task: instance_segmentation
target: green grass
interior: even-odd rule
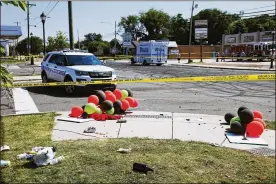
[[[265,120],[266,125],[266,129],[276,130],[275,129],[276,121],[274,120],[275,121]]]
[[[112,139],[51,142],[51,132],[54,125],[53,121],[55,114],[40,114],[38,115],[12,116],[6,117],[1,120],[1,135],[4,140],[3,144],[9,145],[11,150],[2,153],[2,159],[11,161],[11,166],[1,169],[3,182],[8,183],[70,183],[156,183],[174,183],[187,182],[202,183],[206,182],[211,183],[228,183],[232,182],[243,183],[273,183],[275,180],[275,157],[265,157],[252,155],[248,152],[225,148],[217,147],[202,143],[194,142],[184,142],[176,140],[128,139]],[[57,146],[57,156],[64,155],[66,160],[59,164],[36,168],[31,168],[27,161],[23,160],[16,160],[16,155],[30,150],[36,146]],[[137,162],[145,163],[154,168],[155,172],[147,175],[132,172],[132,163]],[[115,151],[120,147],[125,148],[132,148],[131,154],[121,154]]]

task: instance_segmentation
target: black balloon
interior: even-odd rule
[[[113,107],[113,105],[111,101],[107,100],[103,101],[101,104],[101,108],[105,111],[111,110]]]
[[[254,120],[254,116],[253,112],[248,109],[245,109],[241,111],[239,116],[242,124],[248,124],[252,121]]]
[[[240,112],[244,110],[245,109],[249,109],[247,107],[243,106],[241,106],[238,110],[237,114],[238,112],[238,116],[240,116]]]
[[[128,97],[133,97],[133,94],[131,90],[129,89],[125,89],[128,93]]]
[[[87,119],[88,118],[88,114],[85,112],[84,111],[81,117],[84,119]]]
[[[114,114],[121,114],[122,108],[121,110],[122,104],[120,100],[116,100],[113,104],[114,110]]]
[[[95,95],[99,98],[99,104],[101,104],[104,100],[105,102],[106,97],[105,93],[103,91],[99,90],[100,91],[97,91]]]
[[[244,134],[245,133],[245,129],[240,122],[236,121],[233,121],[235,122],[232,122],[230,126],[230,130],[232,133],[239,134]]]
[[[234,117],[236,116],[232,113],[228,113],[226,114],[225,114],[224,118],[227,123],[230,124],[230,120]]]
[[[83,108],[82,109],[84,110],[85,109],[85,105],[81,107]]]

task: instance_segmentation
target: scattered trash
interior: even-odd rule
[[[161,114],[159,115],[163,116],[165,115]]]
[[[10,150],[10,147],[6,145],[2,146],[1,147],[1,151],[5,151]]]
[[[130,148],[126,149],[124,148],[120,148],[116,151],[122,153],[130,153],[132,149]]]
[[[31,149],[33,150],[32,151],[24,153],[24,154],[17,155],[17,158],[20,159],[26,159],[31,161],[38,166],[44,166],[49,164],[53,165],[58,163],[65,159],[64,156],[61,156],[57,158],[54,158],[56,154],[56,148],[54,147],[35,147]]]
[[[147,174],[148,170],[149,171],[153,172],[153,169],[150,168],[146,165],[141,163],[134,163],[133,166],[133,171],[137,172],[141,172]]]
[[[1,167],[11,166],[10,165],[10,161],[2,160],[0,162]]]
[[[186,119],[186,121],[190,121],[190,119]]]
[[[125,119],[120,119],[115,123],[126,123],[128,121]]]
[[[202,125],[200,123],[197,125]]]
[[[178,107],[181,108],[181,106]]]
[[[96,128],[94,127],[89,127],[83,131],[85,132],[83,133],[95,133],[96,132]]]

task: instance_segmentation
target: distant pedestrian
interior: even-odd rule
[[[217,63],[219,60],[220,54],[218,51],[216,57],[217,55],[216,60]]]
[[[179,52],[177,55],[178,63],[180,63],[181,55]]]
[[[222,51],[221,62],[224,61],[225,63],[225,53],[223,52]]]

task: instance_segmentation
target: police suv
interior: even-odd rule
[[[116,79],[116,75],[114,69],[103,65],[103,64],[97,57],[90,53],[86,53],[81,51],[71,50],[61,51],[50,52],[46,55],[41,64],[41,77],[43,83],[54,82],[73,82],[96,81],[112,81]],[[116,90],[116,84],[94,84],[92,85],[84,85],[88,87],[103,89]],[[64,87],[67,94],[73,94],[76,90],[76,85],[68,85]]]

